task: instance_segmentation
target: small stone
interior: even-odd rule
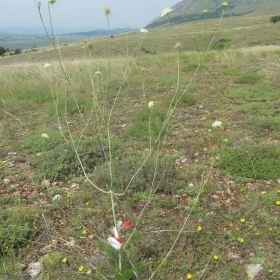
[[[60,194],[56,194],[52,199],[52,201],[56,201],[61,199],[61,195]]]
[[[219,196],[215,195],[212,195],[212,198],[215,199],[219,199]]]
[[[14,161],[12,161],[7,163],[6,162],[6,167],[10,167],[8,168],[14,167],[15,163],[14,165]]]
[[[231,192],[229,188],[227,188],[226,191],[227,194],[231,195]]]
[[[207,216],[215,214],[212,212],[208,212],[204,214]]]
[[[254,277],[259,277],[261,273],[263,270],[263,268],[261,264],[250,264],[246,266],[246,270],[248,277],[249,280],[258,279],[260,278],[256,278]]]
[[[79,184],[75,183],[74,182],[71,186],[72,189],[78,190],[79,188]]]
[[[228,260],[238,260],[240,258],[237,254],[230,252],[228,254]]]
[[[38,262],[33,262],[35,263],[30,263],[28,266],[27,271],[29,275],[32,279],[36,279],[37,277],[40,273],[42,268],[42,264]]]
[[[10,181],[11,180],[4,178],[6,179],[3,179],[4,184],[8,184]]]

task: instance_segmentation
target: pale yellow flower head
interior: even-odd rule
[[[171,8],[166,8],[162,11],[161,16],[162,17],[163,17],[169,14],[172,10]]]
[[[209,11],[205,9],[204,11],[203,9],[203,14],[209,13],[207,12]]]
[[[87,46],[90,50],[92,48],[93,44],[92,42],[87,42]]]
[[[174,49],[180,49],[181,47],[181,43],[178,42],[178,44],[177,42],[175,46]]]
[[[48,0],[49,3],[52,4],[56,3],[58,1],[56,0]]]
[[[47,133],[44,133],[40,135],[42,136],[40,137],[44,138],[49,139],[49,137]]]
[[[228,3],[227,2],[223,2],[222,5],[223,7],[227,7],[228,5]]]
[[[111,10],[109,6],[104,6],[102,9],[103,12],[107,15],[109,15],[111,12]]]

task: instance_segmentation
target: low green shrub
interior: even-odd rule
[[[146,141],[150,139],[148,137],[155,138],[158,136],[161,131],[163,132],[167,132],[167,126],[162,129],[166,115],[166,111],[158,106],[154,106],[150,108],[146,106],[143,109],[139,110],[136,114],[136,119],[134,123],[124,132],[123,137],[126,138],[135,138]]]
[[[276,101],[275,102],[271,102],[267,101],[269,102],[257,102],[245,103],[241,105],[235,107],[233,110],[237,112],[241,112],[245,114],[255,115],[257,114],[259,115],[268,117],[279,116],[280,112],[280,102]]]
[[[23,137],[22,142],[23,147],[29,151],[27,152],[34,153],[32,154],[37,153],[43,151],[47,151],[52,149],[63,142],[64,140],[59,130],[55,131],[37,130],[38,131],[33,131]],[[49,137],[48,139],[40,137],[43,133],[47,133]]]
[[[280,117],[278,116],[271,117],[259,116],[250,116],[246,121],[246,123],[251,130],[257,133],[261,133],[266,130],[270,130],[270,131],[274,130],[276,131],[280,131]]]
[[[156,159],[153,157],[149,158],[143,167],[133,180],[130,186],[129,190],[135,192],[142,192],[152,189],[158,191],[157,192],[174,193],[179,189],[183,188],[184,182],[177,171],[174,164],[174,158],[171,156],[165,156],[158,159],[156,175],[154,174],[155,170]],[[145,159],[136,155],[132,155],[120,160],[116,160],[112,162],[113,184],[115,191],[120,192],[124,191],[133,176]],[[98,167],[96,171],[96,179],[99,185],[110,185],[110,178],[107,165],[103,165]],[[154,184],[152,185],[153,180],[154,180]]]
[[[194,95],[187,92],[185,92],[182,96],[182,93],[181,92],[175,93],[177,94],[172,93],[166,96],[164,99],[165,104],[168,106],[171,102],[173,99],[173,104],[178,101],[178,106],[190,106],[196,104],[197,100],[197,99]]]
[[[17,250],[26,247],[26,245],[30,244],[32,238],[34,234],[32,231],[32,225],[33,219],[23,211],[14,211],[10,209],[1,209],[0,214],[0,254],[4,255],[11,250]]]
[[[59,145],[54,148],[43,153],[39,160],[43,161],[39,164],[37,155],[30,158],[30,164],[35,170],[35,178],[42,179],[44,177],[52,181],[59,179],[64,180],[78,176],[83,174],[81,167],[73,146],[69,143],[65,143]],[[99,139],[85,139],[80,141],[77,149],[79,156],[84,168],[85,172],[92,172],[96,166],[106,162],[109,155],[108,139]],[[118,141],[112,138],[111,143],[111,147],[112,155],[121,157],[122,153],[122,147]]]
[[[225,75],[236,76],[240,74],[241,72],[239,68],[237,67],[229,67],[223,70],[218,72],[218,75]]]
[[[217,41],[213,42],[212,48],[215,50],[220,50],[225,48],[229,46],[228,42],[230,42],[230,39],[226,38],[223,38]]]
[[[280,176],[280,148],[276,146],[269,145],[265,146],[247,146],[238,148],[230,147],[226,147],[221,150],[220,155],[219,167],[223,170],[229,172],[232,176],[239,177],[243,177],[259,179],[278,179]]]
[[[59,101],[56,104],[56,108],[52,105],[51,104],[48,110],[51,115],[55,115],[62,116],[69,115],[81,112],[83,112],[90,109],[92,105],[92,104],[88,99],[81,97],[75,99],[72,97],[70,98],[57,100]]]
[[[226,94],[229,96],[245,102],[260,102],[265,101],[274,100],[279,98],[279,92],[269,84],[267,83],[260,83],[253,86],[245,86],[237,88],[229,89],[228,93]]]
[[[260,74],[254,73],[246,73],[246,74],[239,76],[237,78],[236,77],[234,81],[235,83],[244,84],[254,84],[256,83],[262,78]]]
[[[26,102],[33,103],[43,103],[52,99],[53,95],[51,91],[48,87],[40,87],[42,88],[30,87],[25,88],[19,87],[20,88],[14,87],[10,94],[9,93],[9,98],[13,101],[17,102],[18,103]]]

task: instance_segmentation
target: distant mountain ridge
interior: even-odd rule
[[[56,29],[58,34],[65,34],[79,36],[99,36],[108,35],[108,30],[104,29],[100,29],[94,30],[93,31],[91,27],[57,27]],[[41,26],[37,26],[39,27],[0,27],[0,35],[44,35],[45,33],[45,29]],[[111,34],[115,34],[124,33],[126,28],[117,28],[111,30]],[[133,31],[138,30],[140,29],[132,29],[128,28],[127,27],[128,31]],[[50,26],[46,29],[50,32],[51,32]]]
[[[169,15],[169,20],[172,25],[198,20],[204,19],[205,15],[203,14],[203,10],[208,10],[206,17],[209,18],[215,18],[219,17],[223,9],[222,6],[223,0],[184,0],[177,3],[171,7],[172,11]],[[229,16],[242,15],[253,13],[266,11],[280,9],[280,0],[227,0],[228,6],[225,11],[225,16]],[[151,28],[168,24],[168,17],[166,16],[164,17],[158,17],[148,24],[145,28]]]

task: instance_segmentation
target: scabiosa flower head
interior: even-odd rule
[[[212,127],[216,128],[221,126],[222,124],[222,122],[220,121],[216,121],[212,123]]]
[[[52,4],[56,3],[58,1],[56,0],[48,0],[49,3]]]
[[[203,14],[209,13],[207,12],[209,11],[205,9],[204,11],[203,9]]]
[[[90,49],[92,49],[93,43],[91,42],[87,42],[87,47]]]
[[[222,5],[223,7],[227,7],[228,5],[228,3],[227,2],[223,2]]]
[[[111,11],[110,7],[106,6],[105,5],[102,9],[103,12],[107,15],[108,15],[112,12]]]
[[[47,68],[51,66],[51,64],[49,63],[47,63],[42,67]]]
[[[181,43],[178,42],[178,44],[177,42],[174,48],[174,49],[178,49],[178,51],[181,47]]]
[[[166,8],[162,11],[161,16],[162,17],[163,17],[169,14],[172,10],[171,8]]]
[[[141,31],[139,32],[143,33],[147,33],[149,31],[147,29],[143,28],[139,30]]]
[[[44,138],[49,139],[49,138],[48,134],[44,133],[40,135],[42,136],[40,137]]]
[[[150,101],[148,104],[148,107],[151,108],[154,106],[154,101]]]

